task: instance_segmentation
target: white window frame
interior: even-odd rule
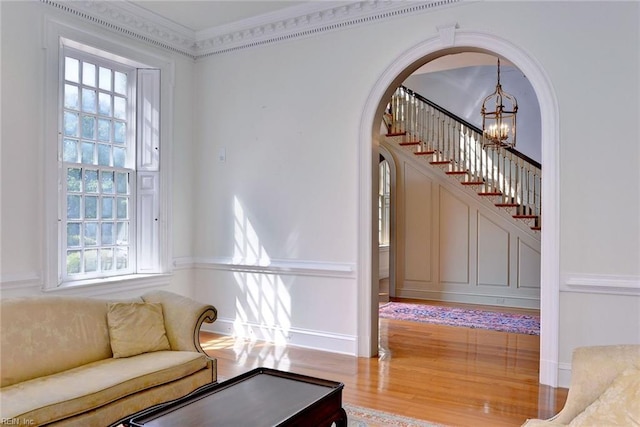
[[[379,223],[378,232],[379,233],[378,242],[380,247],[387,247],[390,245],[391,231],[391,166],[388,160],[384,159],[379,162],[378,208]]]
[[[174,64],[167,58],[131,47],[131,42],[115,35],[99,34],[94,29],[69,26],[50,19],[45,19],[45,41],[46,55],[44,111],[45,131],[43,136],[44,154],[45,243],[43,289],[48,291],[74,289],[80,286],[108,286],[112,288],[120,286],[128,290],[135,288],[168,284],[171,271],[171,252],[169,211],[170,203],[170,155],[161,155],[160,151],[170,153],[170,138],[172,127]],[[61,84],[65,47],[138,68],[137,97],[152,94],[143,102],[138,102],[137,116],[144,116],[148,126],[136,126],[137,138],[145,142],[137,144],[136,163],[136,186],[132,209],[136,216],[135,225],[130,232],[135,242],[136,262],[135,269],[129,274],[63,281],[62,267],[66,266],[63,255],[66,249],[62,244],[64,240],[60,224],[62,187],[62,157],[61,153],[62,135],[58,134],[61,121]],[[148,89],[155,85],[160,89],[153,91]]]

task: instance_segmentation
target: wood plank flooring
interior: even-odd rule
[[[279,346],[262,342],[253,342],[205,332],[201,332],[201,343],[208,354],[218,359],[218,374],[221,381],[260,366],[278,369],[344,382],[343,402],[452,426],[520,426],[527,418],[547,418],[560,411],[566,399],[567,391],[538,384],[539,358],[539,337],[535,336],[380,319],[380,355],[373,358],[361,358],[302,348]]]

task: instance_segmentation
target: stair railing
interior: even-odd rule
[[[466,176],[463,182],[481,187],[480,193],[501,196],[501,201],[495,205],[516,208],[516,216],[538,217],[537,228],[541,214],[541,165],[520,152],[510,148],[487,147],[483,145],[483,135],[480,129],[405,87],[401,86],[394,93],[385,118],[389,135],[403,135],[403,143],[417,145],[417,153],[431,156],[431,163],[444,165],[448,168],[447,172]]]

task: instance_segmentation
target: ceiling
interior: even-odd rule
[[[287,8],[292,8],[310,2],[310,0],[301,1],[287,0],[274,1],[270,0],[195,0],[175,0],[171,1],[143,0],[132,0],[128,2],[191,30],[197,32],[226,25],[258,16],[282,11]]]

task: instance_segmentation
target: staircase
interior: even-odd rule
[[[514,149],[483,145],[483,136],[481,130],[401,85],[394,93],[384,118],[387,129],[386,139],[401,149],[410,151],[431,167],[439,168],[447,176],[474,192],[477,197],[490,201],[498,209],[506,210],[515,221],[524,222],[534,234],[541,232],[541,165]]]

